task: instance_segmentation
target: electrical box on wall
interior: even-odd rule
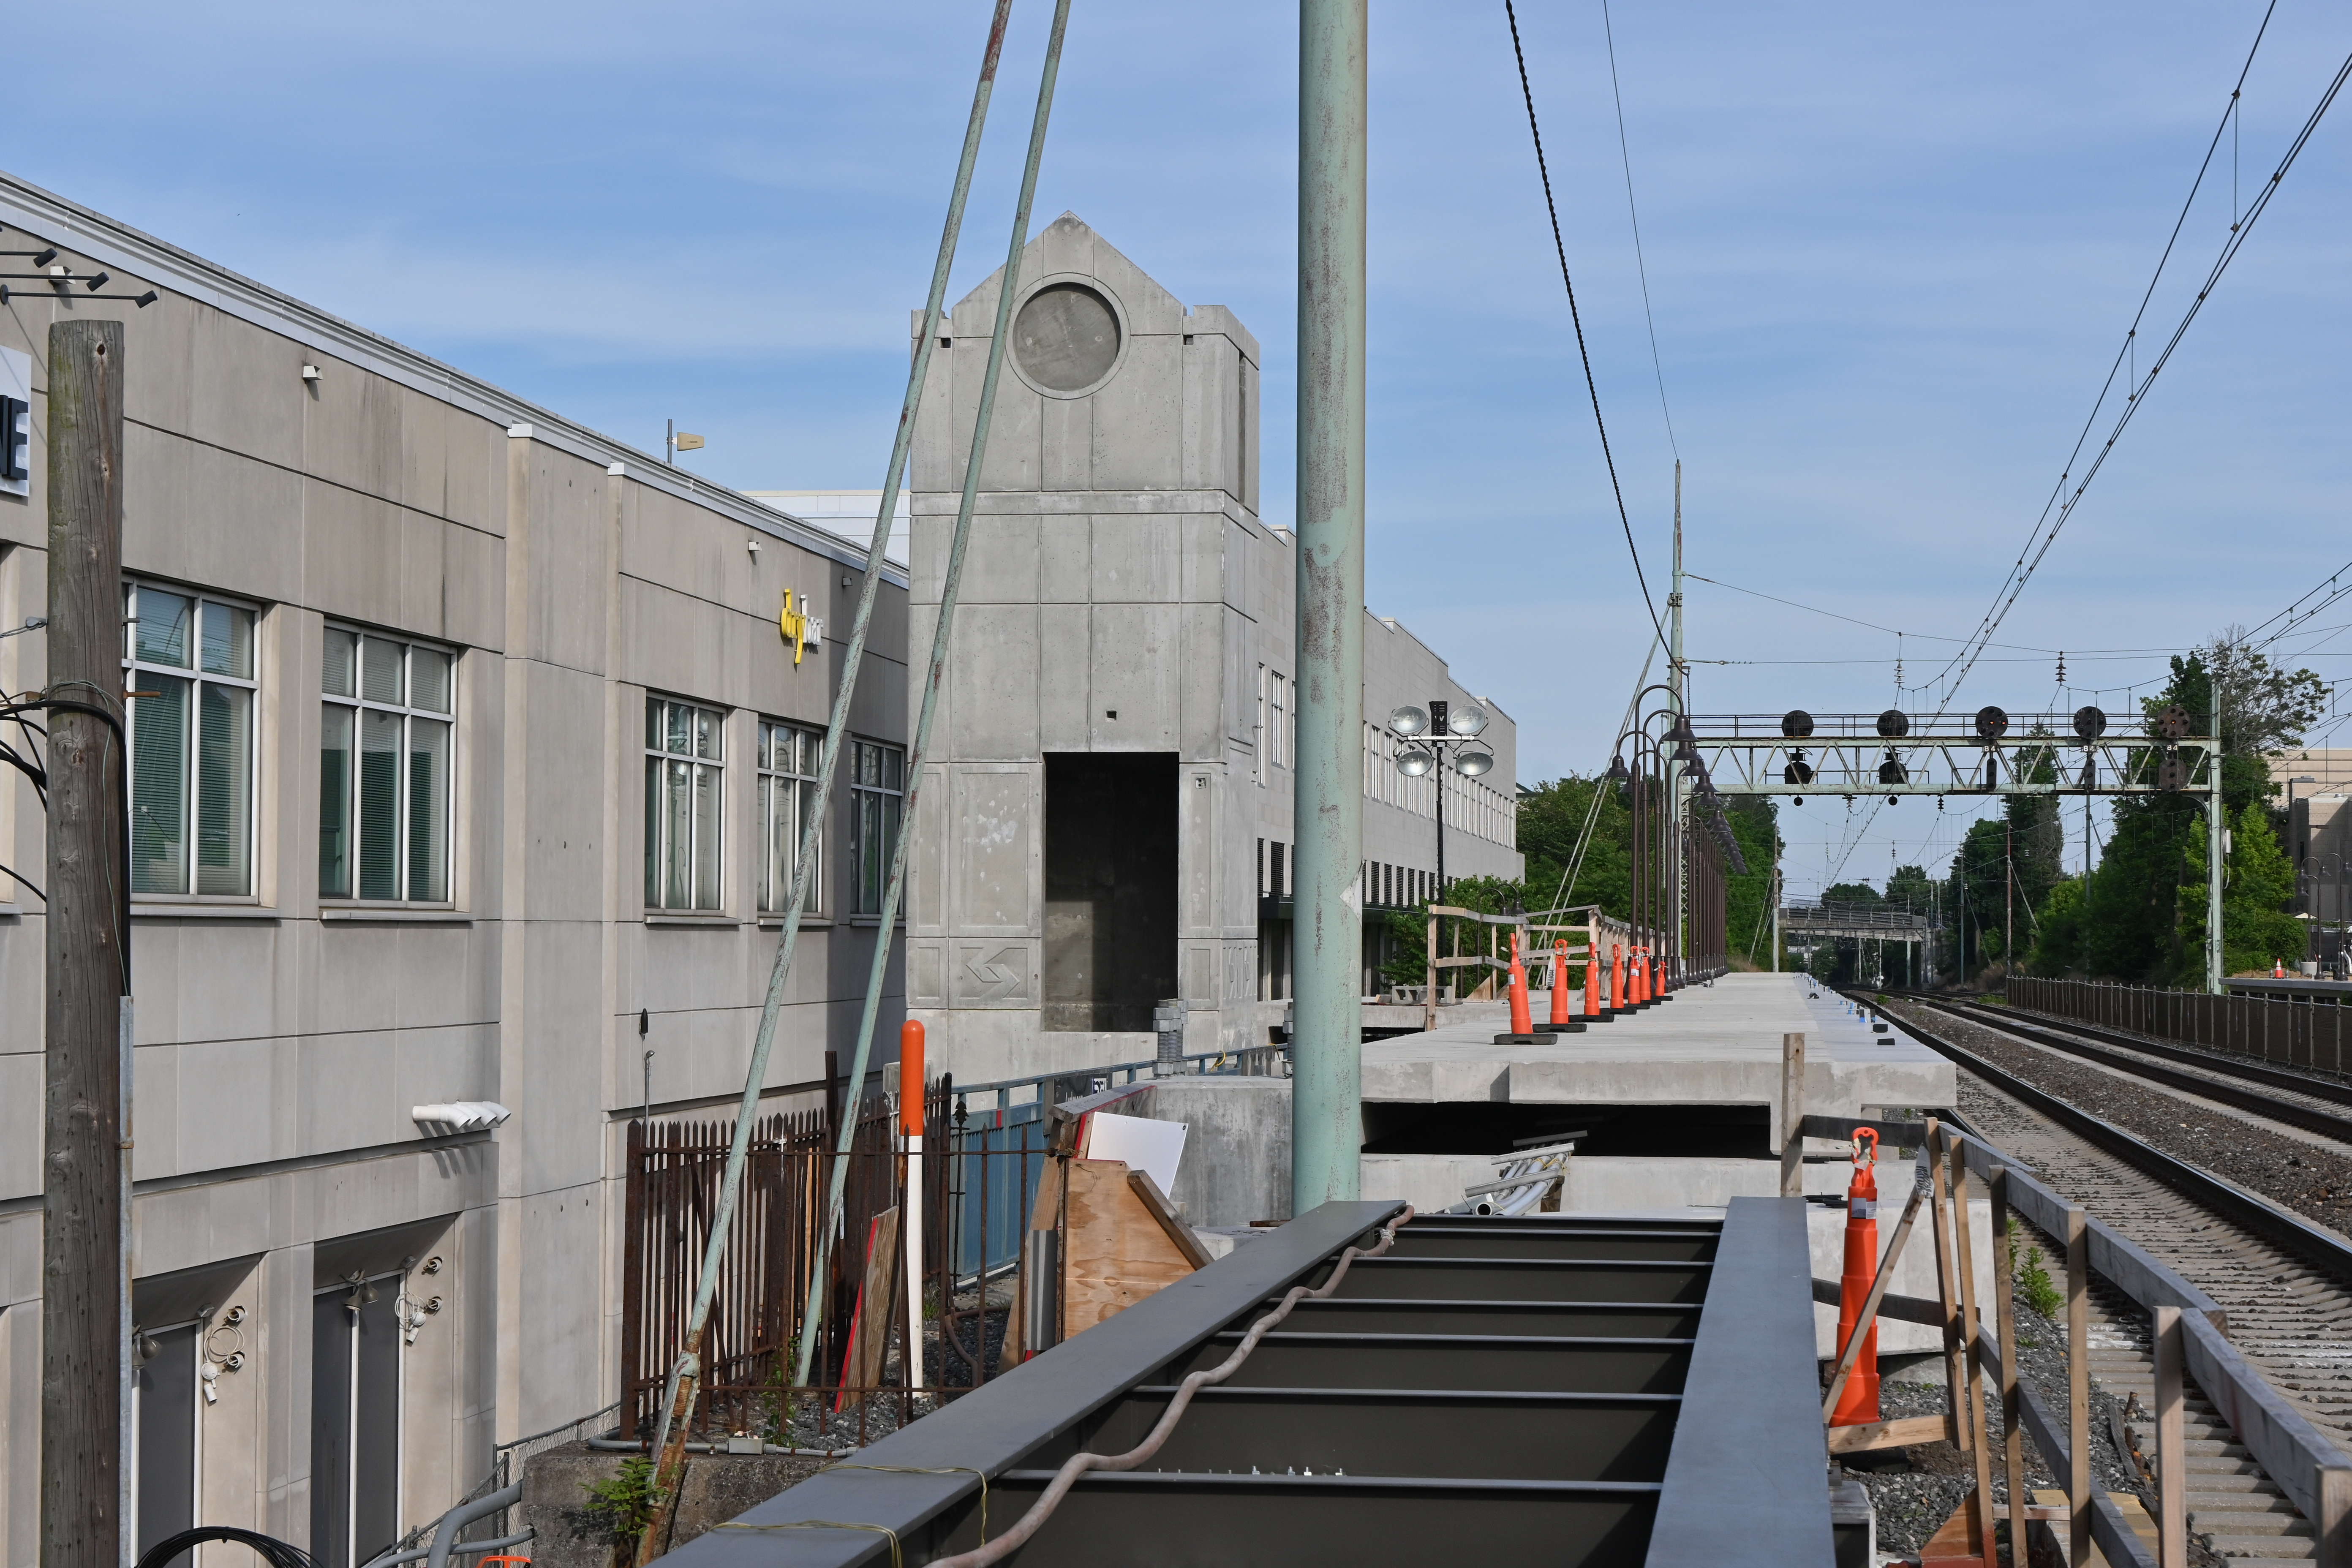
[[[31,455],[30,390],[31,362],[28,354],[17,350],[0,348],[0,493],[28,496]]]

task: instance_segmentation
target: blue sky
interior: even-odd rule
[[[906,310],[921,302],[988,4],[321,6],[224,3],[30,10],[11,23],[24,58],[59,62],[102,46],[90,69],[18,73],[10,171],[652,449],[668,416],[710,438],[696,467],[747,489],[878,485],[901,381]],[[2048,495],[2148,278],[2263,14],[2262,2],[1946,7],[1621,1],[1612,14],[1663,378],[1683,461],[1691,571],[1901,630],[1913,681],[1983,613]],[[1518,721],[1526,781],[1601,764],[1647,632],[1591,429],[1498,5],[1373,5],[1369,598],[1428,639]],[[2351,559],[2352,105],[2319,132],[2004,627],[2001,642],[2069,652],[2066,692],[2047,653],[1995,649],[1957,700],[2069,707],[2161,673],[2163,649],[2263,619]],[[1074,209],[1188,301],[1233,307],[1266,347],[1265,514],[1289,514],[1296,13],[1262,3],[1147,6],[1076,3],[1037,218]],[[1644,326],[1599,2],[1528,3],[1520,16],[1591,347],[1630,509],[1662,602],[1673,458]],[[1701,710],[1875,710],[1893,699],[1893,637],[1698,583],[1690,589],[1690,650],[1697,668]],[[2352,46],[2352,12],[2282,0],[2243,97],[2238,187],[2251,196]],[[1966,815],[1911,802],[1850,825],[1843,807],[1787,812],[1791,889],[1948,853]],[[1022,0],[952,299],[1001,258],[1048,4]],[[2229,230],[2230,137],[2148,319],[2166,334]],[[2350,637],[2310,658],[2322,673],[2352,672]]]

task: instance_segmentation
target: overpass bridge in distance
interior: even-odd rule
[[[1927,916],[1912,911],[1864,905],[1784,902],[1780,911],[1783,933],[1791,939],[1801,936],[1818,940],[1844,938],[1904,942],[1925,942],[1937,926]]]

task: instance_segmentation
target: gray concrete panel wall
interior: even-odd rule
[[[65,248],[67,263],[162,291],[157,303],[14,297],[0,316],[0,345],[32,357],[35,466],[28,497],[0,495],[0,619],[13,626],[45,607],[44,358],[49,321],[67,312],[121,317],[128,337],[126,567],[139,580],[232,598],[256,616],[251,895],[137,901],[131,934],[137,984],[135,1266],[141,1277],[248,1260],[216,1308],[241,1306],[244,1361],[205,1410],[199,1518],[309,1538],[312,1296],[331,1263],[432,1234],[441,1268],[404,1281],[413,1300],[440,1300],[404,1350],[403,1521],[426,1520],[482,1478],[493,1442],[585,1415],[617,1394],[622,1125],[645,1095],[642,1049],[653,1046],[653,1113],[707,1115],[738,1092],[779,931],[758,904],[757,738],[761,717],[822,728],[839,684],[863,552],[836,536],[674,469],[504,392],[2,175],[0,223]],[[320,896],[322,636],[330,622],[446,647],[456,665],[447,900],[426,906]],[[0,1562],[32,1560],[37,1458],[42,921],[37,899],[0,883]],[[649,691],[692,700],[725,715],[720,908],[677,917],[644,908],[645,714]],[[827,1049],[847,1050],[877,931],[849,910],[846,787],[826,828],[820,914],[803,936],[769,1085],[780,1107],[809,1099]],[[905,743],[906,584],[887,574],[851,724],[866,739]],[[0,784],[0,859],[37,879],[45,830],[37,798],[13,775]],[[515,1114],[495,1132],[432,1137],[409,1114],[419,1102],[499,1100]],[[46,679],[39,637],[0,640],[0,685],[24,691]],[[776,623],[786,588],[824,625],[797,664]],[[882,1029],[895,1039],[903,966],[891,963]]]

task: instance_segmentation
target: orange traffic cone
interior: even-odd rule
[[[1877,1229],[1874,1206],[1878,1196],[1874,1176],[1878,1138],[1875,1129],[1864,1127],[1855,1132],[1854,1171],[1847,1196],[1848,1220],[1846,1228],[1836,1347],[1842,1359],[1874,1280],[1878,1263]],[[1830,1421],[1832,1426],[1875,1423],[1880,1419],[1879,1382],[1876,1356],[1876,1326],[1874,1321],[1864,1336],[1862,1349]]]
[[[2278,978],[2282,979],[2285,977],[2285,972],[2284,968],[2283,961],[2274,960],[2273,978]]]
[[[1629,982],[1632,1005],[1637,1008],[1646,1006],[1650,1000],[1647,983],[1646,948],[1637,945],[1633,949]]]
[[[1555,939],[1551,973],[1549,1021],[1556,1032],[1564,1031],[1571,1022],[1569,1000],[1569,984],[1568,945],[1564,939]]]
[[[1518,933],[1515,931],[1511,933],[1508,977],[1508,994],[1511,1032],[1515,1036],[1530,1036],[1533,1029],[1526,972],[1521,958]]]
[[[1631,1011],[1626,991],[1626,954],[1622,945],[1612,943],[1611,948],[1612,959],[1609,976],[1609,991],[1610,1007],[1612,1015]]]
[[[1596,941],[1587,941],[1587,962],[1584,967],[1582,993],[1582,1010],[1584,1017],[1589,1020],[1600,1017],[1601,1014],[1599,999],[1601,988],[1601,966],[1599,961],[1599,948]]]

